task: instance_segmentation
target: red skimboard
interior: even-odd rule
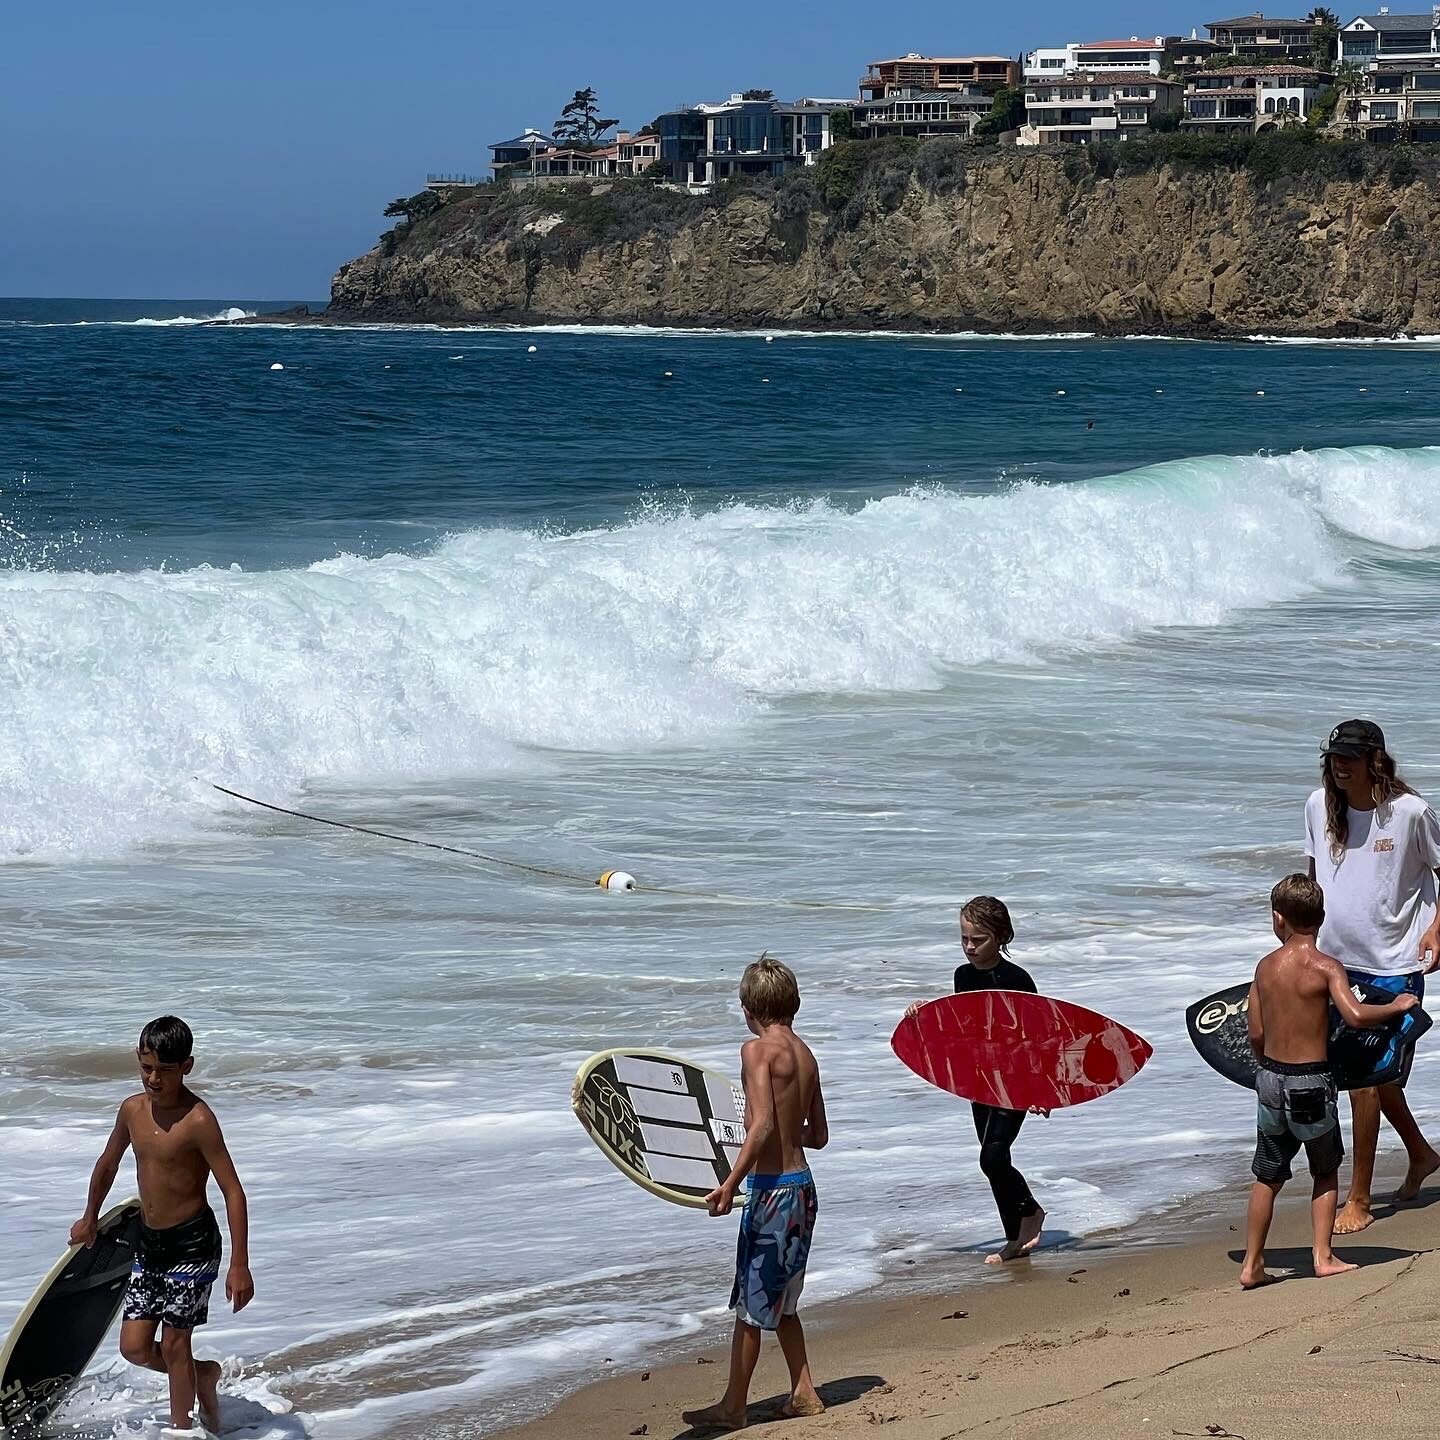
[[[927,1003],[900,1022],[892,1037],[892,1048],[903,1063],[923,1079],[959,1097],[1007,1109],[1059,1109],[1099,1098],[1131,1079],[1148,1060],[1153,1049],[1142,1037],[1115,1021],[1078,1005],[1022,992],[987,990],[947,996]]]

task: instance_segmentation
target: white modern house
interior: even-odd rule
[[[1429,12],[1404,14],[1392,13],[1388,7],[1380,7],[1376,13],[1358,16],[1342,27],[1339,34],[1338,59],[1368,69],[1384,64],[1440,63],[1440,4],[1435,4]]]
[[[1086,43],[1074,42],[1062,47],[1040,48],[1027,53],[1022,67],[1025,81],[1050,79],[1056,76],[1084,71],[1098,73],[1143,73],[1158,76],[1168,68],[1168,53],[1178,37],[1146,37],[1132,36],[1127,39],[1107,40]]]

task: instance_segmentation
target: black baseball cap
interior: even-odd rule
[[[1331,731],[1327,742],[1322,748],[1321,755],[1337,755],[1359,758],[1374,750],[1382,750],[1386,747],[1383,732],[1375,722],[1357,718],[1343,721]]]

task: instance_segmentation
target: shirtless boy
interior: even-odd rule
[[[122,1103],[110,1138],[92,1174],[85,1213],[71,1229],[71,1244],[94,1245],[99,1214],[127,1149],[134,1148],[143,1217],[139,1248],[123,1311],[120,1350],[128,1362],[168,1375],[171,1432],[190,1434],[197,1397],[204,1426],[219,1430],[218,1387],[220,1365],[193,1359],[192,1330],[207,1321],[210,1290],[219,1273],[222,1240],[205,1192],[212,1173],[225,1199],[233,1254],[226,1281],[226,1296],[238,1313],[253,1297],[254,1287],[248,1264],[248,1221],[246,1199],[213,1111],[183,1083],[193,1067],[191,1029],[180,1019],[166,1015],[144,1026],[136,1050],[143,1090]]]
[[[736,1316],[727,1389],[719,1404],[683,1414],[683,1421],[698,1429],[737,1430],[746,1425],[749,1384],[759,1357],[762,1330],[776,1331],[789,1370],[791,1394],[782,1411],[788,1417],[819,1414],[825,1408],[812,1383],[798,1308],[817,1210],[816,1193],[804,1149],[825,1147],[829,1136],[816,1059],[791,1026],[801,1003],[796,978],[788,967],[764,954],[744,971],[739,994],[746,1022],[754,1037],[741,1048],[742,1081],[746,1097],[747,1136],[728,1178],[705,1198],[711,1216],[728,1215],[740,1185],[749,1176],[748,1200],[741,1217],[736,1274],[730,1304]]]
[[[1242,1289],[1253,1289],[1279,1278],[1265,1272],[1263,1253],[1277,1195],[1291,1175],[1290,1163],[1304,1144],[1312,1178],[1313,1263],[1315,1276],[1323,1278],[1357,1268],[1336,1258],[1330,1244],[1337,1206],[1338,1171],[1344,1152],[1336,1107],[1336,1087],[1328,1066],[1329,1008],[1332,1003],[1348,1027],[1364,1029],[1380,1025],[1420,1003],[1410,992],[1383,1006],[1358,1003],[1340,962],[1320,951],[1315,940],[1325,915],[1323,891],[1314,880],[1298,872],[1282,879],[1271,892],[1272,925],[1280,946],[1261,959],[1248,997],[1249,1039],[1259,1062],[1257,1078],[1257,1140],[1248,1213],[1246,1254],[1241,1273]]]

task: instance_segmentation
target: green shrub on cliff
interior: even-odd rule
[[[1104,175],[1135,172],[1168,166],[1191,170],[1245,170],[1262,180],[1308,175],[1359,180],[1370,171],[1375,158],[1362,141],[1327,139],[1301,125],[1273,132],[1213,134],[1185,131],[1114,143],[1072,148],[1084,155],[1094,173]]]

